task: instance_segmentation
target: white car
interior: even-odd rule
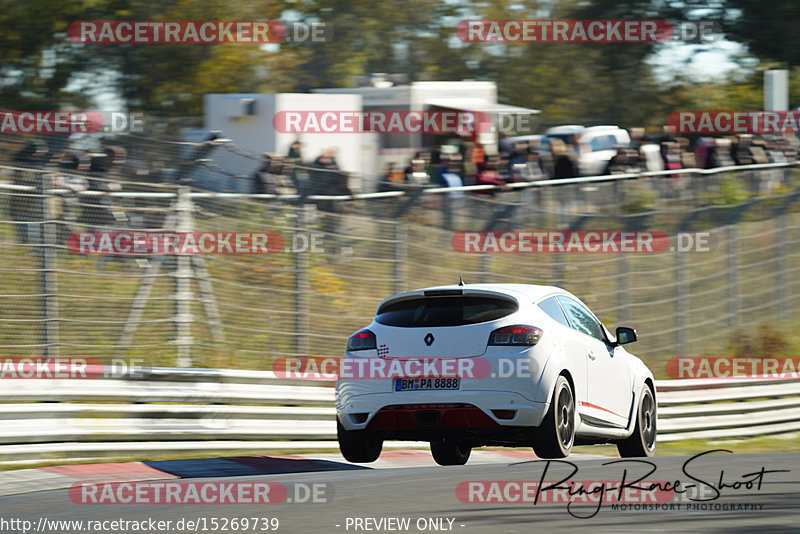
[[[575,125],[552,127],[546,131],[545,144],[552,138],[559,138],[568,143],[573,136],[577,139],[579,152],[578,156],[580,176],[594,176],[603,175],[610,160],[617,152],[617,146],[629,146],[631,140],[628,131],[617,126],[609,125],[586,127]]]
[[[656,442],[656,391],[653,376],[644,363],[621,346],[637,340],[634,329],[619,326],[613,336],[581,301],[567,291],[556,287],[518,284],[460,284],[403,292],[383,300],[372,323],[350,337],[335,390],[339,447],[347,461],[363,463],[378,459],[385,439],[429,441],[434,459],[441,465],[461,465],[467,462],[473,446],[531,446],[540,458],[567,457],[574,444],[616,443],[622,457],[653,456]]]

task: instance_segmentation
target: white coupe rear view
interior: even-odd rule
[[[656,391],[652,374],[641,360],[621,346],[637,340],[632,328],[620,327],[613,336],[577,297],[558,287],[516,284],[459,284],[400,293],[382,301],[372,323],[350,337],[336,388],[337,427],[341,452],[350,462],[372,462],[379,457],[384,440],[428,440],[434,459],[441,465],[465,464],[474,446],[531,446],[540,458],[567,457],[574,444],[615,443],[622,457],[653,456],[656,440]]]

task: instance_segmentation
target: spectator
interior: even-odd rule
[[[568,178],[573,178],[578,176],[578,171],[577,160],[573,154],[560,139],[554,138],[550,140],[551,151],[554,162],[554,169],[553,178],[557,179]]]
[[[387,167],[387,168],[382,177],[382,190],[393,190],[397,188],[397,185],[402,184],[406,179],[406,175],[400,167],[400,164],[396,162],[390,162]]]
[[[336,150],[333,148],[328,148],[323,151],[321,155],[317,157],[314,161],[314,165],[319,168],[329,169],[334,170],[338,170],[339,168],[338,164],[335,158]]]
[[[500,132],[498,136],[498,152],[503,153],[510,154],[514,152],[514,144],[507,136],[504,132]]]
[[[511,168],[515,165],[520,164],[526,164],[528,157],[528,144],[523,142],[519,142],[514,145],[514,151],[510,154],[509,163],[509,168]]]
[[[578,134],[569,134],[566,139],[566,152],[571,155],[576,162],[580,158],[582,150]]]
[[[662,145],[661,151],[664,162],[665,170],[683,169],[680,158],[680,145],[675,141],[670,142],[663,142]],[[671,178],[676,178],[680,175],[670,175]]]
[[[547,178],[542,169],[542,164],[540,152],[533,146],[529,146],[527,150],[527,156],[525,164],[525,177],[527,181],[535,181]]]
[[[630,129],[630,141],[629,148],[633,149],[638,150],[644,141],[645,128],[641,127],[635,127]]]
[[[771,161],[767,151],[766,141],[761,138],[756,138],[751,141],[750,150],[751,159],[753,164],[761,164],[768,163]]]
[[[497,169],[499,158],[497,155],[492,155],[487,157],[482,169],[481,169],[476,177],[476,185],[504,185],[505,183]],[[494,194],[494,190],[478,192],[485,193]]]
[[[112,197],[107,194],[103,196],[92,196],[85,198],[82,202],[83,210],[77,222],[88,226],[93,231],[107,231],[123,225],[129,221],[119,206]],[[103,153],[90,155],[89,172],[89,188],[94,191],[102,191],[106,193],[121,191],[121,184],[109,178],[115,174],[117,167],[123,161],[120,156],[121,152],[114,150],[110,152],[108,150]]]
[[[707,148],[704,168],[708,169],[734,165],[734,162],[730,155],[730,139],[711,139],[706,143]]]
[[[430,183],[431,178],[426,169],[426,161],[421,158],[416,158],[411,160],[410,165],[405,169],[404,178],[405,182],[409,184],[421,185]]]
[[[30,223],[44,219],[44,206],[40,195],[36,191],[12,194],[9,203],[10,216],[15,223],[18,242],[26,244],[39,242],[39,226]],[[34,170],[44,165],[48,147],[42,140],[33,139],[14,155],[13,164],[17,168],[14,172],[12,180],[13,184],[32,187],[39,187],[42,182],[42,173]]]
[[[497,167],[496,167],[503,181],[507,182],[511,180],[510,163],[509,153],[505,152],[500,152],[497,157],[498,158]]]
[[[664,161],[665,170],[677,170],[683,168],[680,157],[680,144],[676,141],[662,142],[662,153]],[[684,175],[678,174],[673,174],[665,176],[666,182],[667,190],[662,192],[663,196],[675,197],[684,189],[685,185]]]
[[[744,134],[736,138],[732,138],[732,149],[731,151],[733,160],[736,165],[750,165],[754,163],[753,155],[751,151],[751,146],[752,136],[750,135]]]
[[[473,183],[478,171],[477,165],[473,158],[473,155],[475,151],[475,144],[468,141],[462,141],[460,148],[460,154],[462,158],[462,163],[460,176],[461,176],[464,183]]]
[[[464,185],[462,177],[460,175],[461,163],[461,156],[458,154],[452,154],[448,159],[447,167],[441,175],[441,180],[440,185],[447,187],[460,187]],[[453,196],[460,196],[460,193],[449,193]]]
[[[695,168],[696,166],[694,154],[689,148],[690,142],[688,138],[682,137],[677,138],[679,146],[680,154],[680,158],[681,164],[683,168]]]
[[[288,153],[287,158],[295,163],[300,163],[303,161],[302,154],[302,142],[297,138],[291,145]]]
[[[714,139],[708,138],[700,138],[695,145],[695,163],[698,168],[708,168],[707,163],[710,155],[711,149],[714,144]]]
[[[782,146],[783,142],[783,139],[772,139],[766,143],[766,153],[768,158],[770,162],[781,163],[789,161],[786,155]]]
[[[486,159],[486,155],[482,145],[478,143],[473,145],[471,153],[471,161],[474,166],[474,177],[476,181],[478,173],[482,170],[484,163]]]
[[[631,148],[620,145],[615,146],[617,152],[609,161],[604,174],[626,174],[639,172],[641,169],[640,165],[639,152]]]
[[[546,177],[553,178],[555,175],[555,167],[554,158],[552,152],[552,147],[549,149],[545,147],[533,146],[539,155],[539,164],[542,172]]]
[[[296,192],[287,176],[285,160],[280,155],[276,154],[264,153],[261,167],[254,173],[253,180],[253,192],[257,194],[291,195]]]
[[[720,138],[722,139],[717,139],[712,153],[713,157],[711,162],[714,167],[732,166],[736,164],[730,154],[731,146],[731,138]]]

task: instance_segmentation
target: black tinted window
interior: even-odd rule
[[[605,340],[601,324],[596,320],[586,308],[576,301],[570,298],[560,296],[558,299],[569,319],[572,327],[577,330],[593,337],[604,342]]]
[[[556,300],[555,297],[551,297],[539,303],[538,305],[549,317],[566,326],[570,326],[568,321],[561,307]]]
[[[427,297],[386,304],[379,309],[376,318],[376,322],[389,326],[416,327],[457,326],[492,321],[506,316],[517,311],[518,307],[515,303],[504,299],[475,296],[445,296],[441,297]]]

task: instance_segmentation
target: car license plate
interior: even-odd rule
[[[399,378],[395,380],[395,391],[409,391],[432,390],[458,390],[460,387],[460,378],[413,378],[405,379]]]

